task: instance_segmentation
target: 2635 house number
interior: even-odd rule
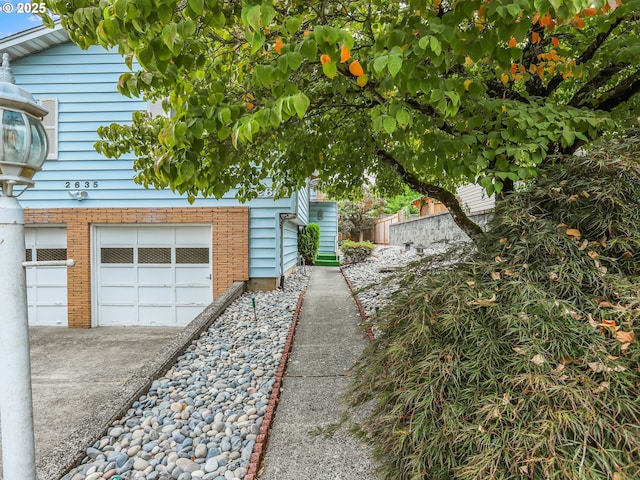
[[[65,184],[65,188],[98,188],[99,186],[99,182],[97,181],[66,181]]]

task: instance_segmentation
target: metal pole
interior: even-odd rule
[[[30,358],[29,345],[25,270],[22,265],[25,258],[24,213],[16,197],[0,196],[0,387],[0,418],[2,441],[2,467],[4,480],[36,480]]]

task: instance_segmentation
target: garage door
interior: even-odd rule
[[[67,267],[41,267],[26,267],[28,311],[28,317],[29,325],[38,326],[67,326]],[[35,261],[67,260],[66,227],[26,227],[25,232],[26,261]]]
[[[212,301],[211,257],[211,226],[150,226],[146,227],[96,227],[96,294],[97,324],[102,326],[109,325],[133,325],[178,326],[186,325]]]

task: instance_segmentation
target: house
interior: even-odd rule
[[[456,196],[463,209],[467,215],[472,215],[489,210],[495,209],[495,197],[487,195],[483,187],[477,184],[467,184],[458,188],[456,192]],[[448,212],[447,208],[440,202],[429,197],[425,196],[412,201],[411,205],[418,209],[419,216],[429,216]]]
[[[126,68],[119,54],[96,46],[83,51],[70,41],[65,31],[58,25],[53,29],[38,27],[0,40],[0,53],[10,54],[12,71],[18,85],[32,93],[50,112],[43,121],[50,141],[50,152],[41,172],[34,178],[36,185],[19,196],[25,211],[26,260],[75,259],[75,267],[39,267],[26,270],[30,325],[56,325],[81,328],[110,325],[184,325],[235,281],[246,281],[252,289],[276,289],[297,264],[297,230],[309,222],[311,216],[327,223],[322,240],[328,249],[333,248],[330,220],[334,219],[335,204],[309,201],[312,190],[309,185],[290,197],[279,199],[263,196],[241,205],[231,193],[221,199],[199,199],[191,206],[185,197],[166,190],[145,189],[133,182],[132,157],[108,159],[95,152],[93,145],[99,138],[96,131],[100,125],[131,122],[132,112],[150,108],[144,100],[127,98],[119,94],[116,87],[119,76]]]

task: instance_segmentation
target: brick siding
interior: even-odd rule
[[[153,209],[133,208],[120,209],[116,208],[101,209],[97,208],[75,209],[25,209],[25,223],[30,226],[47,225],[65,225],[67,229],[67,258],[74,259],[76,263],[74,267],[68,268],[67,278],[68,314],[68,324],[70,328],[90,328],[92,324],[91,285],[91,228],[93,224],[101,225],[170,224],[192,223],[212,224],[212,263],[213,273],[212,286],[213,296],[216,297],[226,290],[234,281],[247,281],[249,277],[249,207],[192,207],[190,208],[157,208]]]

